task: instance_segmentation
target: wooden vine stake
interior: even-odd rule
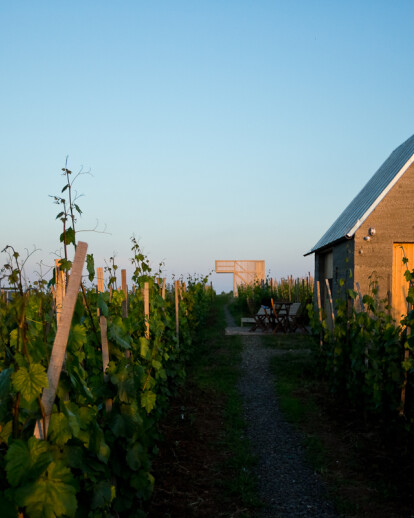
[[[124,294],[125,298],[122,302],[122,314],[123,318],[127,318],[128,316],[128,291],[126,279],[126,269],[122,269],[121,271],[122,285],[122,290]]]
[[[144,286],[144,305],[145,325],[145,338],[149,339],[150,334],[149,333],[150,328],[149,327],[149,283],[145,281]]]
[[[319,279],[316,283],[317,300],[319,320],[322,325],[323,323],[323,315],[321,303],[321,299],[320,284]],[[322,350],[323,344],[323,333],[321,330],[320,337],[320,347]]]
[[[107,335],[107,321],[106,317],[100,314],[100,310],[98,309],[99,322],[100,326],[101,338],[102,360],[103,371],[104,375],[104,381],[108,383],[108,375],[105,373],[109,363],[109,349]],[[97,270],[97,283],[98,293],[104,293],[104,283],[103,268],[99,267]],[[112,409],[112,400],[107,398],[106,403],[106,411],[109,413]]]
[[[56,289],[54,294],[55,296],[56,318],[57,325],[59,326],[61,314],[62,313],[63,301],[65,297],[65,276],[64,272],[59,269],[59,264],[60,260],[56,258],[55,263],[55,269]]]
[[[179,297],[180,285],[180,281],[176,280],[175,283],[175,302],[176,322],[176,329],[177,343],[179,343]]]
[[[157,280],[158,285],[161,289],[161,295],[163,299],[164,301],[165,299],[165,292],[166,280],[164,277],[163,279],[159,278]]]
[[[60,321],[55,338],[47,374],[48,380],[48,387],[43,390],[41,404],[43,411],[44,419],[36,421],[34,436],[39,439],[46,439],[51,415],[60,376],[65,356],[66,348],[73,314],[78,295],[82,277],[82,272],[86,256],[88,245],[84,242],[79,242],[76,249],[75,256],[65,298],[63,304]]]
[[[335,325],[335,320],[334,313],[332,296],[329,283],[329,281],[326,277],[325,281],[328,298],[331,313],[332,329],[332,333]]]

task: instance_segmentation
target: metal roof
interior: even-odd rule
[[[310,254],[328,246],[339,240],[346,238],[352,238],[356,231],[386,195],[414,161],[414,135],[396,148],[368,182],[321,238],[306,255]]]

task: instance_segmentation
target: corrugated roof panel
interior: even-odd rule
[[[414,134],[396,149],[392,153],[363,188],[310,251],[311,253],[328,246],[338,240],[346,237],[348,233],[352,231],[359,221],[364,220],[364,217],[370,209],[381,196],[393,180],[414,154]]]

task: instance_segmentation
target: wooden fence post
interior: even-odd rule
[[[46,439],[50,419],[58,385],[59,379],[65,356],[66,348],[72,319],[78,295],[82,277],[82,272],[86,256],[88,245],[84,242],[79,242],[77,246],[67,290],[63,305],[60,321],[55,338],[47,374],[48,380],[48,387],[43,390],[41,402],[45,418],[37,421],[36,424],[34,434],[38,439]]]

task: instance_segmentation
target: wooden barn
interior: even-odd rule
[[[341,280],[346,281],[345,287],[356,289],[358,284],[362,294],[370,294],[370,282],[375,278],[378,282],[380,299],[388,298],[392,305],[394,318],[398,321],[407,311],[406,297],[408,288],[404,275],[406,268],[414,269],[414,135],[396,148],[359,193],[315,245],[306,255],[315,253],[315,281],[320,281],[320,285],[325,287],[328,278],[334,302],[345,295]],[[327,289],[321,289],[322,303],[326,308],[327,300]],[[404,265],[402,260],[404,256],[408,258],[408,266]]]

